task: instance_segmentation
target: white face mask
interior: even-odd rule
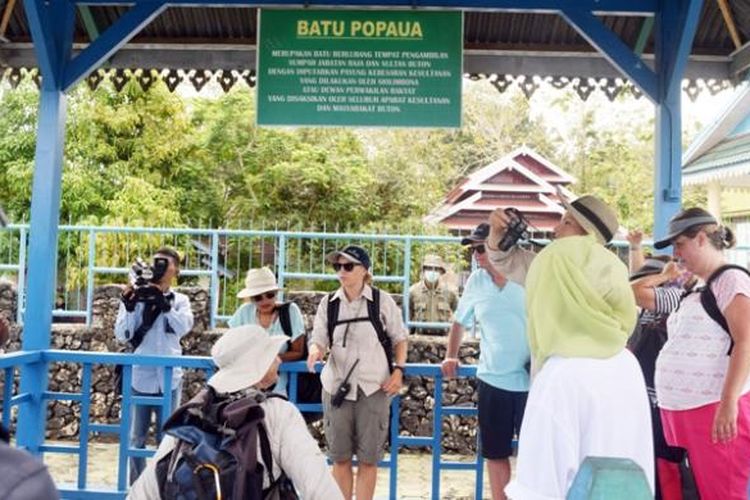
[[[438,271],[430,270],[426,271],[424,271],[424,278],[426,282],[431,283],[436,283],[438,280],[440,275]]]

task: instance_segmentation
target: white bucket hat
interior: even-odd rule
[[[280,289],[276,281],[274,273],[267,267],[251,269],[246,273],[245,286],[237,295],[238,298],[247,298],[259,295],[269,291],[276,291]]]
[[[245,325],[227,330],[218,340],[210,351],[214,364],[220,369],[206,382],[219,393],[233,393],[250,387],[261,381],[279,352],[280,347],[287,341],[287,337],[283,335],[270,336],[263,328],[257,325]]]

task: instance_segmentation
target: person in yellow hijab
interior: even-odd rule
[[[526,281],[529,340],[533,378],[520,435],[516,477],[504,491],[513,500],[565,498],[581,463],[588,456],[630,458],[642,468],[653,491],[654,468],[649,407],[645,383],[636,359],[624,346],[637,320],[637,308],[629,283],[627,266],[606,247],[618,229],[617,216],[612,208],[596,196],[586,195],[569,202],[559,193],[566,212],[554,230],[555,240],[541,251],[532,262]]]

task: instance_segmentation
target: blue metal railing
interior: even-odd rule
[[[133,365],[164,367],[164,394],[169,395],[171,390],[172,369],[179,367],[203,371],[208,378],[215,368],[209,357],[186,356],[176,357],[145,356],[130,354],[47,350],[38,352],[19,352],[0,357],[0,368],[5,374],[2,396],[3,424],[9,427],[12,409],[25,404],[41,404],[45,401],[72,401],[80,403],[79,441],[73,445],[61,445],[43,444],[37,452],[78,455],[78,472],[75,487],[60,486],[62,498],[124,498],[127,492],[127,465],[129,457],[151,457],[156,450],[131,448],[129,437],[132,404],[160,405],[164,415],[170,414],[172,409],[170,397],[133,396],[130,383]],[[442,460],[442,419],[449,415],[476,416],[478,410],[473,406],[443,406],[443,378],[439,365],[407,364],[406,375],[427,377],[434,380],[433,434],[429,436],[402,436],[400,432],[400,397],[393,398],[391,405],[391,452],[389,458],[378,465],[389,469],[389,498],[398,498],[398,450],[403,446],[415,446],[430,447],[432,455],[431,498],[440,499],[440,471],[445,470],[473,470],[475,474],[475,498],[481,498],[483,485],[483,464],[477,443],[477,459],[472,462],[447,462]],[[42,401],[34,401],[29,394],[14,394],[14,371],[32,363],[52,363],[56,362],[76,363],[82,365],[80,392],[43,392]],[[123,390],[120,424],[98,424],[90,421],[92,365],[123,365]],[[119,441],[117,479],[117,490],[92,489],[88,487],[88,449],[90,433],[115,434]],[[295,402],[298,373],[306,371],[305,362],[283,363],[281,370],[290,373],[290,401]],[[476,366],[461,366],[457,376],[470,378],[476,375]],[[301,412],[322,412],[321,405],[298,404]]]
[[[229,318],[239,304],[234,294],[242,286],[245,271],[251,267],[270,266],[276,272],[280,286],[291,289],[302,282],[335,281],[336,276],[325,263],[325,254],[353,241],[365,245],[371,253],[376,282],[394,285],[403,295],[403,304],[408,304],[410,286],[418,275],[421,260],[426,253],[438,253],[453,265],[458,274],[470,266],[459,243],[461,238],[452,236],[307,232],[264,230],[112,227],[61,225],[58,242],[61,261],[57,268],[65,273],[57,279],[64,297],[54,310],[54,316],[80,319],[91,325],[94,288],[108,275],[108,282],[124,282],[135,256],[147,257],[160,245],[167,244],[177,247],[185,258],[181,276],[206,279],[210,297],[209,311],[211,327]],[[28,233],[28,225],[15,224],[0,230],[0,272],[11,273],[16,276],[18,295],[17,322],[22,322],[25,306],[25,275]],[[404,317],[409,327],[426,328],[447,328],[449,324],[415,322],[410,320],[408,308],[404,307]],[[743,247],[729,251],[729,260],[746,264],[750,249]],[[627,242],[618,241],[614,243],[623,258],[626,254]],[[68,290],[75,290],[75,297],[68,297]]]
[[[468,265],[461,255],[460,238],[451,236],[304,232],[265,230],[113,227],[60,225],[59,253],[65,261],[57,267],[67,274],[57,280],[65,290],[78,289],[76,300],[62,300],[62,304],[57,304],[53,314],[58,317],[80,318],[91,324],[94,289],[103,276],[113,276],[112,282],[124,282],[136,256],[147,257],[162,244],[176,245],[185,258],[181,276],[207,279],[210,298],[209,310],[211,328],[228,319],[239,304],[233,293],[243,286],[245,271],[252,267],[271,266],[277,274],[281,288],[291,281],[336,281],[336,276],[325,263],[325,254],[353,241],[367,246],[371,253],[375,282],[397,284],[403,295],[403,303],[407,305],[412,276],[418,276],[421,258],[437,246],[444,245],[439,252],[454,262],[460,272]],[[8,255],[0,265],[0,271],[15,273],[19,296],[17,320],[21,324],[24,311],[25,274],[28,225],[13,224],[0,231],[0,236],[5,236],[0,242],[8,251]],[[408,308],[404,308],[405,319],[410,327],[447,328],[448,324],[409,322]],[[6,237],[17,233],[17,239]]]

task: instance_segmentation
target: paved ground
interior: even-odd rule
[[[430,498],[431,484],[431,455],[423,454],[401,454],[399,458],[399,472],[398,499],[415,499]],[[88,486],[107,489],[115,488],[117,472],[117,446],[113,444],[91,443],[89,449]],[[446,471],[441,474],[441,499],[469,499],[474,497],[475,475],[470,471]],[[74,484],[77,479],[77,456],[57,454],[46,454],[45,459],[56,482]],[[380,470],[375,496],[382,499],[388,498],[389,475],[387,470]],[[443,460],[460,461],[468,461],[470,457],[445,456]],[[489,498],[489,487],[485,470],[484,498]]]

